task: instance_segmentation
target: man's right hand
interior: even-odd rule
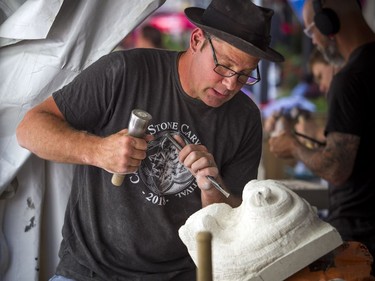
[[[101,163],[100,166],[107,171],[112,173],[123,174],[127,174],[136,172],[141,164],[141,161],[146,158],[147,142],[153,139],[153,135],[147,135],[143,138],[139,138],[128,135],[128,130],[124,129],[117,133],[109,136],[102,139],[100,146]]]

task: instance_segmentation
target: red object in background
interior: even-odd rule
[[[149,21],[149,24],[157,28],[163,32],[166,33],[178,33],[191,29],[195,28],[195,27],[186,17],[183,13],[164,13],[162,14],[157,14],[153,16],[152,17]]]
[[[284,23],[281,24],[280,28],[281,32],[285,35],[291,35],[293,33],[294,29],[292,25],[292,24],[284,22]]]

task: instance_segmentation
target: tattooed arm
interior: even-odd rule
[[[290,158],[292,157],[302,162],[316,175],[326,180],[334,185],[340,185],[348,179],[352,172],[357,152],[359,146],[360,138],[354,135],[335,132],[330,133],[327,137],[325,146],[323,147],[311,149],[301,144],[291,132],[285,131],[279,135],[269,139],[270,150],[276,157],[283,158]]]
[[[297,146],[294,152],[295,157],[304,162],[306,166],[316,174],[335,185],[340,185],[348,179],[352,172],[359,144],[360,138],[354,135],[335,132],[328,134],[326,146],[321,149],[311,151],[302,147]]]

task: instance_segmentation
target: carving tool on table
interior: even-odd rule
[[[206,177],[214,186],[217,190],[219,190],[227,199],[230,195],[230,193],[229,193],[223,189],[219,183],[211,176],[206,176]],[[182,148],[182,146],[169,134],[165,135],[167,136],[168,140],[172,142],[172,143],[177,149],[179,152]]]
[[[302,137],[320,146],[324,146],[327,144],[324,142],[322,142],[318,140],[303,134],[298,132],[299,131],[294,131],[294,133],[297,137],[298,136]]]
[[[128,127],[128,135],[129,135],[140,138],[144,136],[145,133],[150,120],[152,119],[152,116],[147,112],[140,109],[135,109],[131,111],[131,116]],[[118,186],[122,184],[125,177],[125,174],[114,174],[111,181],[113,185]]]

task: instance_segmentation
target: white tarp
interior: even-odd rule
[[[61,237],[61,228],[64,210],[70,190],[72,166],[45,161],[40,159],[18,145],[15,135],[16,128],[26,111],[47,97],[70,81],[85,68],[102,56],[112,51],[123,38],[149,15],[165,2],[164,0],[0,0],[0,280],[6,281],[23,280],[48,280],[58,262],[57,251]]]

